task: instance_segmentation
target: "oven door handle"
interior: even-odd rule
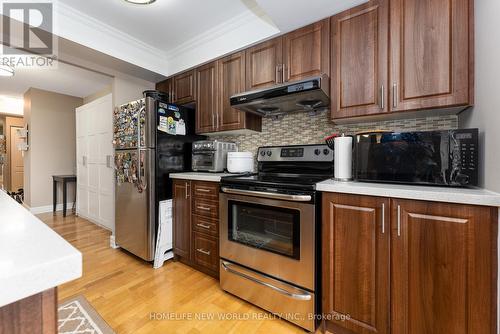
[[[231,264],[225,261],[221,261],[222,266],[225,271],[241,277],[249,280],[261,285],[265,286],[274,290],[291,298],[299,300],[311,300],[311,295],[305,291],[301,294],[292,293],[281,288],[275,286],[266,282],[264,282],[258,279],[237,271],[230,268]],[[293,288],[295,289],[301,290],[295,287]]]
[[[300,202],[308,202],[313,198],[309,195],[293,195],[274,193],[265,192],[248,190],[235,189],[223,187],[222,192],[230,194],[243,195],[247,195],[264,198],[284,200]]]

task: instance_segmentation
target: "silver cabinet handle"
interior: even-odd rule
[[[398,104],[398,85],[399,84],[395,83],[393,85],[393,108],[397,108]]]
[[[275,67],[275,83],[279,83],[279,67],[281,67],[277,64]]]
[[[385,203],[382,203],[382,234],[385,234]]]
[[[214,115],[216,115],[216,126],[215,126],[218,131],[220,125],[219,120],[219,114],[218,112]]]
[[[209,225],[204,224],[200,223],[198,223],[197,226],[205,229],[211,229],[211,226]]]
[[[294,287],[292,288],[305,292],[300,294],[292,293],[281,288],[260,280],[258,279],[232,269],[231,268],[232,265],[229,263],[224,261],[220,261],[222,266],[225,271],[230,273],[241,277],[251,281],[258,284],[265,286],[291,298],[304,301],[311,300],[311,295],[305,291]]]
[[[82,162],[83,166],[87,166],[87,157],[85,156],[82,157]]]
[[[381,98],[380,107],[383,111],[385,108],[385,90],[384,85],[381,85],[381,90],[380,90],[381,92],[380,95],[381,93],[380,100]]]
[[[185,198],[186,199],[190,198],[189,197],[189,186],[187,181],[185,184],[186,189]]]
[[[282,81],[284,84],[287,80],[286,79],[286,66],[284,63],[282,66]]]
[[[201,188],[197,188],[196,191],[198,192],[209,193],[210,191],[211,190]]]
[[[209,256],[211,253],[210,251],[207,251],[200,248],[201,249],[197,249],[197,251],[201,253]]]
[[[198,209],[206,211],[210,211],[211,209],[209,207],[197,206],[197,210]]]
[[[397,214],[397,233],[398,237],[401,236],[401,209],[400,205],[398,205]]]
[[[112,157],[111,155],[107,155],[106,158],[106,164],[107,168],[112,168],[111,163]]]
[[[222,192],[230,194],[242,195],[246,195],[264,198],[277,199],[292,201],[299,202],[308,202],[313,198],[309,195],[291,195],[275,193],[271,193],[258,191],[245,190],[225,188],[226,187],[222,188]]]

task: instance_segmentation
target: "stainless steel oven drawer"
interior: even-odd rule
[[[314,318],[315,310],[315,294],[248,269],[228,261],[220,260],[220,285],[222,289],[266,310],[271,312],[299,326],[312,332],[315,330],[315,322]]]

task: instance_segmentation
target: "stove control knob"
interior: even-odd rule
[[[267,155],[270,157],[272,155],[272,151],[267,151]]]
[[[260,154],[261,156],[265,156],[266,154],[266,152],[265,151],[261,151]]]
[[[319,149],[315,149],[314,154],[316,155],[320,155],[321,154],[321,150]]]
[[[330,150],[328,149],[324,149],[323,151],[324,155],[328,155],[330,152]]]

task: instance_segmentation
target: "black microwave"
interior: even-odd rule
[[[354,158],[355,180],[360,181],[394,183],[465,187],[473,187],[478,185],[478,129],[459,129],[457,130],[414,132],[376,132],[357,135],[355,139]]]

